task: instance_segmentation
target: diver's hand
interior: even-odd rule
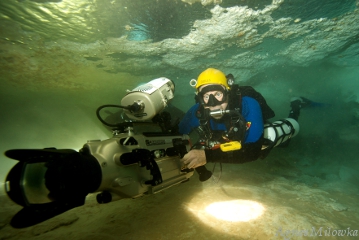
[[[183,164],[189,168],[197,168],[197,167],[205,165],[207,163],[206,159],[205,152],[204,150],[192,149],[194,150],[190,150],[187,154],[186,153],[182,159]]]

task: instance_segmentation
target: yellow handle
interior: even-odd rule
[[[232,151],[241,149],[241,147],[242,147],[240,142],[236,141],[232,141],[230,142],[221,144],[220,147],[220,149],[224,152]]]

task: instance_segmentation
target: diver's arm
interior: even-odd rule
[[[185,154],[181,161],[182,161],[185,166],[190,169],[193,168],[197,168],[197,167],[205,165],[207,163],[206,158],[205,151],[201,149],[193,149],[186,154]]]

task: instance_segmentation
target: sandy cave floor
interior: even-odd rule
[[[86,204],[35,226],[22,229],[14,229],[8,224],[13,214],[21,209],[5,197],[1,197],[0,224],[0,239],[150,239],[286,239],[307,239],[300,234],[295,235],[295,230],[309,230],[311,234],[314,226],[318,234],[325,234],[324,230],[345,229],[355,230],[359,229],[359,214],[358,191],[349,184],[337,181],[320,184],[302,180],[310,177],[305,178],[298,173],[296,169],[281,165],[271,165],[268,159],[242,165],[235,165],[223,164],[223,170],[220,182],[216,184],[211,181],[200,183],[196,174],[189,181],[156,194],[133,199],[125,199],[102,205],[97,203],[94,194],[88,197]],[[222,201],[249,201],[255,204],[248,208],[252,209],[259,205],[263,208],[263,213],[256,218],[249,221],[226,221],[218,219],[206,212],[206,207],[211,203]],[[330,239],[353,239],[357,237],[347,236],[331,236]],[[232,209],[237,215],[246,214],[241,210]],[[214,176],[218,176],[218,166]]]

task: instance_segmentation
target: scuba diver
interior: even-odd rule
[[[187,154],[182,158],[183,168],[200,168],[208,162],[233,163],[243,163],[265,158],[272,149],[276,146],[287,146],[291,138],[295,136],[299,130],[299,125],[297,121],[300,114],[300,109],[316,103],[302,97],[291,98],[291,109],[288,118],[271,123],[267,120],[275,116],[274,112],[267,104],[262,95],[249,86],[239,86],[234,83],[234,78],[232,74],[225,75],[222,71],[212,68],[208,68],[199,75],[197,80],[191,80],[190,85],[196,88],[196,104],[190,108],[179,124],[179,132],[182,134],[189,134],[193,139],[198,138],[197,142]]]

